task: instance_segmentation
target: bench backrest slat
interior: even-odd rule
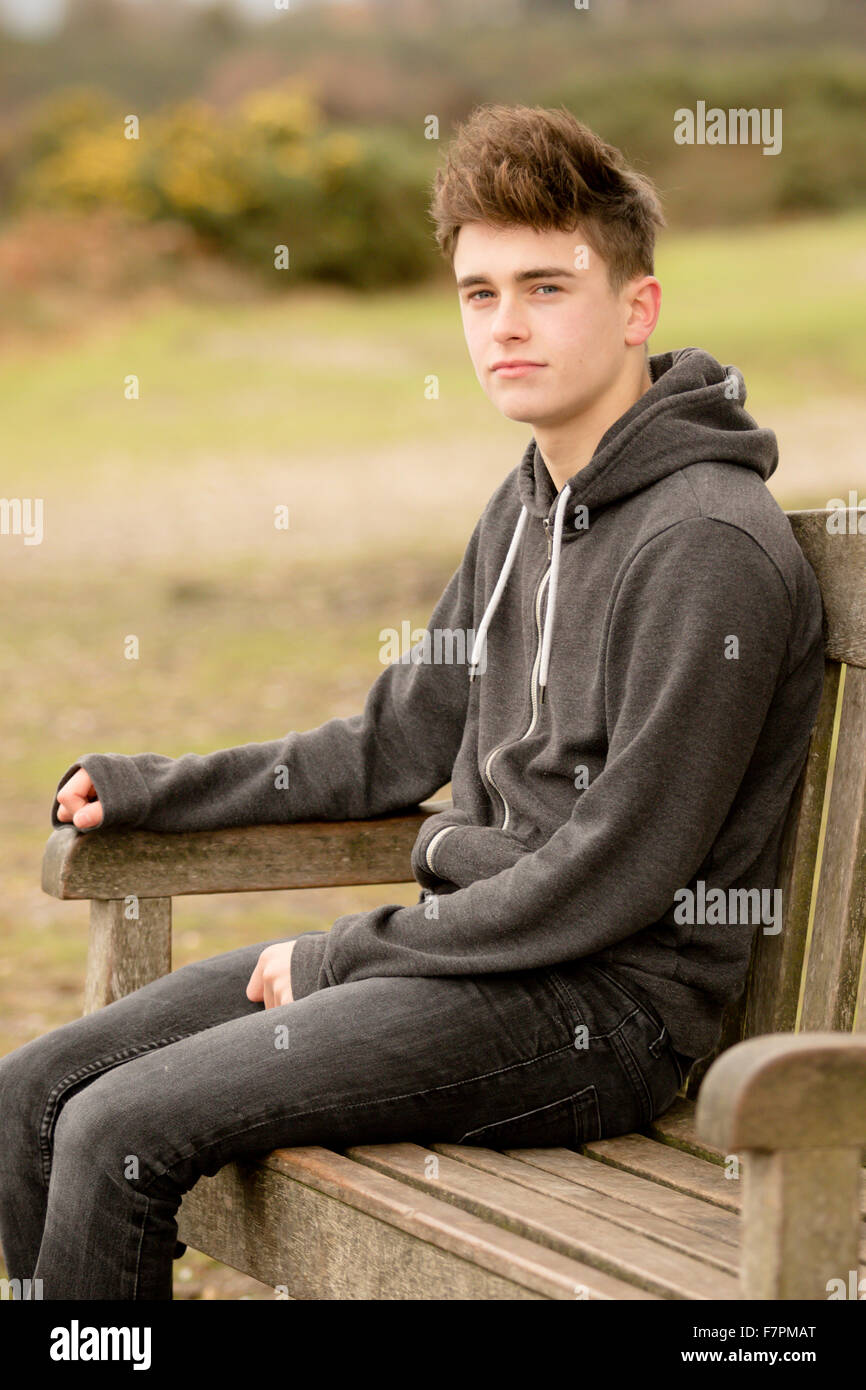
[[[807,945],[797,1030],[853,1030],[866,933],[866,670],[852,665],[845,667],[837,743],[813,919]]]
[[[841,675],[840,663],[828,660],[825,664],[825,676],[822,697],[803,772],[793,796],[783,836],[777,885],[781,889],[782,929],[775,935],[756,930],[747,988],[743,1001],[741,1037],[759,1036],[766,1033],[795,1031],[813,892],[813,886]]]

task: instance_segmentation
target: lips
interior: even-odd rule
[[[528,361],[518,360],[496,363],[491,369],[495,373],[502,376],[518,376],[541,368],[543,364]]]

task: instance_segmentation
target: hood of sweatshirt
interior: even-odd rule
[[[600,440],[589,463],[567,481],[568,505],[597,509],[641,489],[689,464],[702,461],[733,462],[759,473],[766,482],[778,466],[777,439],[772,429],[760,427],[745,409],[746,386],[738,367],[721,365],[710,353],[696,347],[688,347],[649,357],[648,366],[652,386],[612,424]],[[518,479],[521,501],[531,515],[550,518],[552,525],[557,495],[549,473],[533,437],[521,462]],[[566,528],[564,536],[567,540],[576,533]],[[639,433],[640,448],[631,447]]]
[[[550,586],[541,652],[540,691],[542,701],[547,683],[558,586],[560,546],[574,539],[588,524],[589,514],[645,488],[686,466],[704,461],[735,463],[758,474],[766,482],[778,465],[777,439],[772,429],[760,427],[744,407],[747,393],[743,376],[736,366],[722,366],[711,354],[694,346],[650,356],[647,364],[652,385],[602,436],[589,463],[571,477],[558,494],[534,438],[530,440],[518,470],[518,488],[522,506],[510,547],[477,634],[470,664],[470,679],[474,678],[484,645],[486,634],[500,601],[529,516],[541,518],[552,537]]]

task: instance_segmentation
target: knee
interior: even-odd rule
[[[53,1144],[54,1164],[85,1178],[98,1176],[107,1180],[120,1191],[139,1190],[150,1186],[162,1170],[154,1154],[129,1089],[109,1073],[69,1099],[63,1107],[56,1123]]]

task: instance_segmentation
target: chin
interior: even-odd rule
[[[539,426],[553,427],[574,418],[578,412],[572,402],[565,404],[532,402],[528,400],[523,403],[496,403],[497,407],[504,416],[512,421],[529,424],[533,429]]]
[[[502,396],[489,398],[503,416],[516,422],[529,423],[536,421],[540,422],[557,413],[557,407],[539,401],[537,396],[533,397],[531,393],[527,393],[521,399],[516,392],[511,400],[504,392]]]

